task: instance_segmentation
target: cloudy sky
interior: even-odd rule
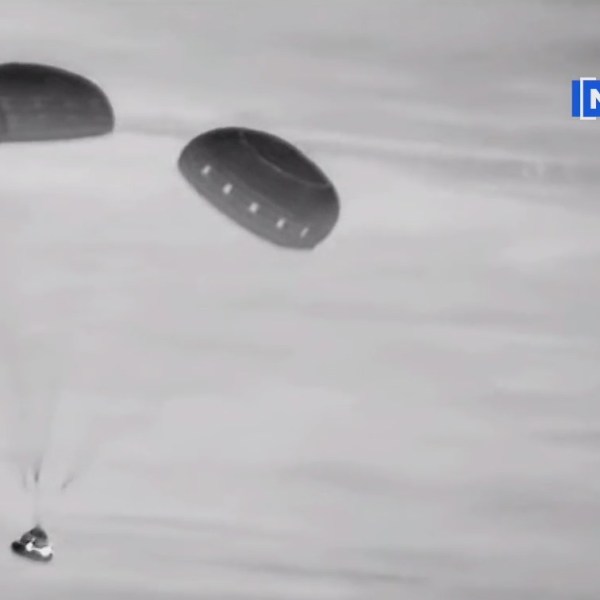
[[[42,515],[56,542],[57,561],[45,572],[0,555],[0,590],[6,598],[62,597],[71,590],[94,599],[343,600],[546,600],[595,598],[600,455],[598,274],[599,250],[597,124],[570,119],[570,79],[597,75],[599,4],[584,1],[276,0],[37,2],[0,0],[0,51],[4,60],[45,62],[80,72],[100,83],[114,103],[118,125],[112,137],[59,144],[0,147],[0,209],[2,309],[2,447],[0,531],[7,544],[32,521],[32,498],[23,491],[15,467],[18,437],[51,433],[43,479]],[[316,160],[336,183],[342,200],[342,218],[330,239],[312,253],[289,253],[267,246],[229,222],[191,192],[174,167],[180,150],[191,137],[210,128],[233,124],[264,128],[290,139]],[[58,488],[73,473],[78,479],[62,494]]]

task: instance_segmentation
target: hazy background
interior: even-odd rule
[[[18,409],[28,407],[32,424],[59,397],[44,479],[44,519],[58,551],[53,566],[40,568],[0,552],[0,594],[4,600],[84,595],[89,600],[183,599],[230,600],[592,600],[597,598],[600,429],[599,389],[600,301],[599,125],[570,118],[570,79],[600,74],[600,3],[520,0],[422,1],[49,1],[0,1],[0,54],[3,60],[46,62],[81,72],[103,85],[117,111],[118,127],[113,137],[59,144],[0,146],[0,209],[3,367],[1,429],[5,460],[0,471],[0,538],[6,546],[32,522],[31,498],[21,489],[13,458]],[[340,189],[343,217],[331,238],[313,253],[291,253],[266,245],[229,222],[192,193],[174,167],[180,150],[191,137],[213,127],[236,124],[267,129],[290,139],[318,161]],[[73,468],[84,473],[63,495],[57,489]],[[15,392],[14,378],[29,387],[26,394]]]

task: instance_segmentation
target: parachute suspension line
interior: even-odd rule
[[[22,487],[25,492],[29,492],[30,483],[29,479],[30,471],[29,467],[22,443],[22,437],[25,433],[26,413],[22,405],[22,397],[18,386],[15,386],[15,390],[18,398],[19,398],[19,408],[18,408],[16,428],[12,435],[17,435],[19,442],[16,449],[18,453],[16,457],[16,465],[21,481]]]
[[[88,461],[86,461],[79,464],[76,464],[72,466],[63,479],[60,485],[59,490],[60,493],[64,493],[68,489],[72,486],[71,485],[79,479],[84,471]]]
[[[34,464],[32,473],[33,479],[34,492],[39,489],[40,485],[40,478],[42,470],[44,463],[44,454],[42,453],[37,459]]]
[[[95,434],[93,429],[88,432],[87,441],[87,446],[81,449],[78,454],[78,458],[67,472],[62,483],[59,488],[61,493],[67,491],[74,484],[80,481],[89,471],[97,459],[99,451],[103,443],[108,439],[114,440],[115,435],[115,427],[107,427],[105,426],[100,429],[96,429]],[[130,422],[122,429],[122,433],[127,434],[133,430],[147,425],[152,417],[148,415],[146,406],[139,412],[129,414]],[[97,421],[95,425],[100,425]]]
[[[66,491],[77,478],[77,474],[73,472],[72,471],[65,479],[62,484],[60,488],[60,492],[62,493]]]
[[[18,468],[19,468],[19,472],[21,480],[21,483],[23,491],[28,492],[30,491],[29,470],[21,463]]]
[[[59,492],[62,493],[66,491],[73,483],[79,479],[91,461],[83,459],[71,464],[59,487]],[[93,285],[87,288],[84,288],[83,297],[79,297],[79,305],[87,307],[91,297],[97,290]],[[73,335],[68,337],[69,343],[69,355],[73,354],[75,340]],[[56,406],[58,407],[59,403],[59,399],[57,399]]]
[[[93,448],[82,449],[78,460],[73,463],[70,469],[67,473],[60,487],[61,493],[66,491],[68,489],[75,483],[80,480],[93,463],[98,448]],[[101,440],[96,440],[95,445],[99,444]]]
[[[42,517],[42,502],[41,495],[42,489],[41,482],[41,478],[52,436],[53,425],[56,415],[59,396],[56,389],[52,397],[52,407],[51,412],[48,418],[47,428],[41,444],[40,443],[39,452],[32,465],[31,470],[33,489],[32,488],[33,500],[33,519],[36,524],[41,523]]]
[[[39,477],[39,473],[34,473],[34,478],[33,501],[33,505],[32,509],[33,515],[33,519],[34,523],[39,523],[41,520],[41,501],[40,496]]]
[[[60,492],[63,493],[72,486],[72,484],[78,481],[84,473],[86,469],[89,465],[90,461],[86,461],[86,462],[73,469],[65,478],[63,482],[60,487]]]
[[[71,487],[72,484],[79,480],[89,466],[93,462],[93,458],[90,457],[73,466],[73,467],[64,479],[60,487],[61,494]]]
[[[41,458],[34,463],[32,476],[33,474],[33,480],[34,490],[38,488],[39,487],[40,475],[41,470],[43,463]]]
[[[17,374],[12,370],[9,374],[12,390],[18,400],[16,416],[16,429],[10,434],[13,436],[18,436],[19,443],[17,446],[16,467],[21,480],[22,489],[28,493],[30,486],[29,476],[30,474],[30,466],[28,462],[26,454],[22,445],[22,440],[26,433],[26,426],[28,414],[24,404],[25,393],[22,383],[22,374],[16,365]],[[20,359],[19,350],[14,343],[10,349],[13,356],[17,356],[17,366]]]
[[[54,384],[50,394],[50,409],[45,416],[44,431],[27,432],[27,423],[31,416],[21,404],[19,414],[19,435],[25,437],[29,434],[39,435],[38,443],[26,449],[21,449],[17,466],[23,491],[32,496],[32,516],[34,523],[39,525],[42,521],[43,514],[42,497],[42,476],[52,438],[53,425],[56,419],[59,400],[58,385]],[[28,396],[24,393],[18,393],[22,401]],[[17,388],[22,387],[17,383]]]
[[[43,520],[42,509],[41,494],[39,488],[36,488],[34,491],[33,503],[32,518],[33,523],[37,526],[41,526]]]

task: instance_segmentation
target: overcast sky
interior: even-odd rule
[[[13,469],[14,433],[43,427],[50,410],[48,389],[59,391],[44,487],[44,517],[58,539],[56,565],[43,575],[0,555],[0,590],[23,599],[45,585],[44,598],[74,590],[93,598],[161,598],[393,600],[584,600],[596,598],[599,428],[599,254],[597,125],[570,118],[570,79],[597,75],[599,5],[593,2],[491,1],[375,1],[0,2],[0,52],[5,60],[46,62],[81,72],[97,81],[111,97],[118,117],[115,135],[86,142],[0,147],[0,232],[2,236],[3,392],[6,466],[1,472],[0,529],[7,542],[31,521],[30,503]],[[311,254],[288,253],[263,244],[221,216],[191,192],[174,167],[180,150],[191,137],[213,127],[236,124],[264,128],[289,138],[316,160],[336,183],[342,200],[342,217],[330,239]],[[56,489],[72,468],[84,474],[64,495]],[[20,406],[34,407],[25,427],[17,415]],[[10,386],[15,377],[29,387],[21,397]]]

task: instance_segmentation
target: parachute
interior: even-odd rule
[[[94,83],[79,75],[56,67],[38,64],[16,63],[0,64],[0,142],[22,142],[64,140],[103,135],[112,132],[115,122],[114,113],[109,100],[103,91]]]
[[[11,444],[10,453],[19,468],[24,489],[33,491],[35,518],[39,517],[39,492],[40,476],[62,390],[61,385],[69,359],[69,340],[53,327],[54,319],[43,319],[46,310],[54,311],[56,293],[48,294],[44,248],[36,250],[34,246],[16,244],[3,238],[1,246],[0,271],[3,293],[0,302],[0,356],[9,388],[2,399],[7,413],[3,419]],[[0,142],[59,142],[109,134],[115,129],[114,111],[106,94],[93,82],[80,75],[50,65],[21,63],[0,63]],[[29,266],[43,274],[32,279]],[[11,402],[12,395],[17,396],[18,402]]]
[[[269,133],[240,127],[227,127],[213,130],[200,135],[190,141],[181,153],[178,163],[179,170],[190,185],[212,205],[239,225],[262,239],[282,247],[297,249],[313,249],[329,235],[337,223],[340,210],[338,196],[333,184],[317,165],[291,144]]]

